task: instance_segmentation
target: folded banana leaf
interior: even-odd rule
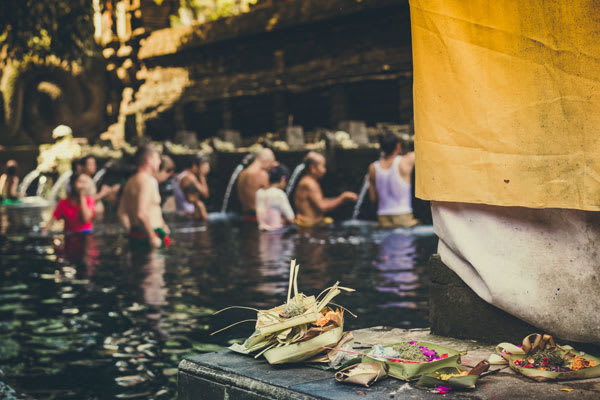
[[[238,322],[256,321],[254,333],[242,344],[234,344],[229,348],[233,351],[244,354],[255,354],[255,359],[263,354],[270,364],[278,364],[304,361],[324,351],[324,346],[329,347],[337,344],[342,336],[343,332],[344,312],[342,308],[335,310],[329,307],[331,300],[343,291],[350,292],[355,290],[342,287],[337,282],[317,296],[307,296],[298,292],[297,281],[299,267],[293,259],[291,264],[287,300],[283,305],[266,310],[251,309],[257,312],[257,319]],[[227,307],[234,308],[252,309],[248,307]]]
[[[501,343],[496,348],[497,354],[506,360],[511,369],[529,378],[539,382],[558,380],[585,379],[590,378],[600,377],[600,358],[574,349],[570,346],[560,346],[555,344],[551,335],[543,335],[535,333],[527,336],[523,339],[522,346],[520,347],[510,343]],[[556,366],[555,370],[549,370],[543,366],[541,370],[529,362],[540,352],[545,352],[550,355],[551,359],[553,356],[561,358],[561,364]],[[575,368],[573,363],[579,360],[581,363],[585,362],[588,366],[584,367],[580,364]]]
[[[394,359],[394,360],[369,356],[363,356],[363,362],[375,362],[385,363],[389,368],[388,375],[401,380],[415,380],[424,374],[431,373],[441,368],[448,367],[457,368],[460,364],[460,352],[450,348],[426,342],[410,342],[414,346],[424,346],[429,349],[434,350],[441,355],[446,355],[446,357],[438,360],[427,362],[420,362],[412,360],[400,359]],[[407,345],[409,342],[402,342],[394,345],[382,346],[385,348],[392,348],[398,345]]]
[[[343,325],[336,328],[319,335],[309,340],[271,349],[265,352],[264,355],[267,360],[270,364],[295,363],[305,361],[319,353],[323,352],[323,347],[335,346],[343,335]]]
[[[343,383],[351,383],[369,387],[376,382],[386,378],[387,376],[387,365],[376,362],[372,362],[370,363],[360,363],[352,365],[341,370],[336,373],[335,376],[336,381]]]
[[[423,374],[419,379],[416,386],[420,388],[432,388],[440,386],[448,387],[459,390],[466,389],[474,389],[476,382],[480,375],[469,375],[466,370],[459,366],[460,367],[444,367],[432,372]]]

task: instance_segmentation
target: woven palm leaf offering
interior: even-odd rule
[[[558,346],[551,335],[535,333],[524,338],[521,347],[510,343],[501,343],[496,348],[497,353],[502,359],[498,362],[498,357],[491,356],[490,360],[496,360],[496,363],[507,363],[514,371],[539,382],[554,380],[562,380],[591,378],[600,376],[600,358],[576,350],[569,346]]]
[[[386,364],[389,369],[389,375],[398,379],[405,380],[414,380],[425,374],[430,373],[443,368],[460,368],[460,352],[451,348],[431,343],[425,342],[409,341],[386,346],[378,345],[374,346],[368,354],[363,357],[363,362],[377,361]]]
[[[304,361],[324,351],[326,347],[336,346],[343,334],[344,312],[342,307],[334,308],[331,302],[342,291],[351,292],[355,290],[339,286],[339,281],[316,296],[307,296],[298,291],[297,279],[299,267],[293,259],[291,263],[287,299],[286,303],[274,308],[266,310],[260,310],[247,307],[229,307],[216,312],[216,314],[229,309],[236,308],[250,309],[257,312],[256,320],[245,320],[237,323],[256,321],[255,332],[242,344],[234,344],[228,348],[241,354],[255,354],[255,359],[263,355],[270,364],[294,363]],[[215,334],[231,327],[236,323],[213,333]]]

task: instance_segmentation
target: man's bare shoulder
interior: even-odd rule
[[[124,190],[141,190],[151,185],[153,178],[146,174],[136,173],[127,180]]]
[[[263,173],[266,173],[263,169],[257,166],[253,165],[251,165],[242,172],[246,172],[246,176],[253,178],[260,177],[261,177]]]
[[[301,178],[298,184],[298,188],[310,190],[320,187],[317,181],[312,177],[307,175]]]

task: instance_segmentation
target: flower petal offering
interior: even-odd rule
[[[521,347],[508,343],[500,343],[496,349],[499,355],[504,358],[512,369],[521,374],[539,382],[552,380],[579,379],[591,378],[600,376],[600,359],[587,353],[577,351],[570,346],[558,346],[550,335],[543,335],[535,333],[524,338]]]
[[[455,368],[459,366],[460,362],[460,353],[456,350],[435,344],[425,342],[409,341],[386,346],[377,345],[373,347],[367,356],[363,357],[363,362],[376,361],[387,364],[389,368],[389,375],[398,379],[407,380],[417,379],[424,374],[433,372],[441,368],[450,367]]]

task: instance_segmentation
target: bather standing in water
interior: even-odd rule
[[[269,186],[267,189],[259,188],[256,194],[256,212],[259,230],[274,231],[283,228],[285,224],[292,224],[295,218],[294,213],[284,190],[287,185],[287,179],[289,175],[289,170],[283,165],[279,165],[272,168],[269,172]]]
[[[254,161],[240,173],[237,182],[237,188],[238,196],[242,205],[242,209],[244,214],[244,221],[256,222],[256,192],[261,188],[266,189],[269,185],[269,176],[268,171],[277,164],[273,152],[269,148],[263,148],[257,155]]]
[[[387,132],[380,136],[380,145],[383,155],[381,159],[371,164],[368,171],[369,181],[369,196],[371,201],[378,204],[378,218],[380,226],[384,228],[401,227],[411,227],[416,225],[420,222],[414,218],[411,205],[412,195],[411,178],[415,163],[414,151],[401,156],[402,147],[398,137],[391,132]]]
[[[17,175],[17,162],[14,160],[7,160],[5,168],[5,173],[0,176],[0,200],[4,203],[17,202],[19,195],[18,190],[19,179]]]
[[[120,188],[120,184],[116,184],[112,186],[104,185],[103,184],[99,192],[97,191],[96,184],[93,180],[94,175],[97,173],[97,163],[95,157],[90,155],[83,157],[80,161],[81,171],[86,177],[88,189],[88,195],[94,197],[96,208],[95,210],[97,215],[102,215],[104,212],[104,205],[102,201],[110,197],[114,197]]]
[[[82,173],[75,172],[70,179],[70,185],[71,189],[67,197],[59,201],[53,213],[51,218],[43,229],[44,233],[51,231],[55,221],[64,220],[64,231],[70,233],[91,233],[93,230],[92,220],[95,216],[94,198],[87,193],[87,181]]]
[[[159,248],[170,244],[169,235],[170,231],[163,218],[160,203],[160,196],[156,176],[161,162],[159,153],[150,145],[146,145],[139,148],[135,155],[135,159],[137,167],[137,173],[130,178],[124,187],[118,210],[119,219],[122,225],[128,232],[132,246],[140,249]]]
[[[210,165],[207,159],[200,155],[196,155],[190,162],[187,169],[181,172],[175,179],[174,193],[176,208],[177,212],[186,216],[202,220],[207,220],[207,215],[206,208],[203,200],[209,198],[209,190],[206,177],[210,171]],[[186,195],[186,190],[189,186],[193,186],[195,190],[188,189]]]
[[[324,215],[346,202],[356,202],[358,195],[355,193],[347,191],[334,198],[324,198],[321,187],[318,181],[326,174],[326,161],[324,156],[315,152],[309,152],[304,160],[306,173],[299,182],[295,193],[294,200],[297,213],[296,223],[300,226],[308,227],[312,226],[333,223],[332,219]]]
[[[175,202],[173,194],[175,184],[174,180],[175,164],[171,157],[163,154],[161,157],[161,163],[156,178],[159,185],[159,193],[161,197],[161,206],[164,211],[175,211]]]

